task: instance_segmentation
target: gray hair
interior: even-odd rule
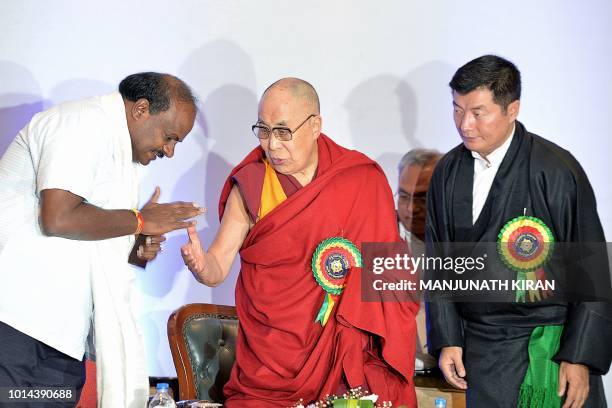
[[[415,148],[410,150],[403,156],[398,165],[398,174],[400,175],[405,167],[412,165],[417,165],[423,167],[429,165],[435,165],[440,158],[442,157],[442,153],[436,150],[432,149]]]

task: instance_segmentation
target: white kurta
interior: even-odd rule
[[[26,334],[76,359],[82,360],[93,308],[95,312],[96,349],[98,372],[98,396],[102,407],[142,407],[147,397],[148,385],[142,338],[137,327],[130,294],[135,276],[126,261],[134,241],[132,235],[101,241],[81,241],[44,236],[38,223],[40,191],[53,188],[66,190],[82,197],[89,203],[106,209],[135,208],[138,203],[138,185],[123,101],[120,94],[116,93],[63,104],[36,115],[17,136],[0,161],[0,279],[4,293],[0,298],[0,320]]]

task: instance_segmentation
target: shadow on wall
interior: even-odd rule
[[[185,197],[207,207],[208,211],[204,221],[198,222],[198,231],[203,247],[208,249],[219,227],[218,214],[218,202],[222,187],[231,170],[257,143],[249,128],[257,119],[257,98],[252,89],[256,88],[253,63],[250,57],[236,44],[223,40],[219,40],[204,45],[190,54],[178,71],[178,76],[189,84],[200,98],[200,112],[193,130],[182,148],[199,152],[196,161],[176,181],[172,197]],[[150,266],[155,269],[150,276],[163,276],[166,281],[143,285],[146,291],[155,296],[164,296],[170,289],[180,274],[189,274],[180,257],[180,248],[187,240],[186,234],[178,234],[169,238],[164,246],[164,252],[173,256],[161,256]],[[234,290],[240,264],[235,262],[229,275],[225,282],[211,291],[211,303],[234,305]],[[183,299],[176,299],[177,305],[205,301],[206,288],[190,277]]]
[[[113,91],[114,87],[104,82],[88,79],[73,79],[59,83],[51,90],[49,99],[42,99],[39,85],[30,72],[22,66],[6,61],[0,61],[0,77],[4,79],[0,93],[0,157],[4,152],[15,136],[31,119],[35,114],[63,102],[81,99],[96,95],[106,94]],[[8,90],[7,87],[14,87]]]
[[[408,85],[399,78],[392,75],[380,75],[362,82],[351,91],[344,105],[348,112],[351,135],[356,149],[363,152],[376,161],[383,167],[388,178],[392,175],[392,171],[401,157],[400,152],[406,150],[408,146],[415,146],[413,119],[416,115],[416,105],[414,94]],[[388,146],[393,146],[396,151],[389,151]]]
[[[98,95],[108,94],[116,90],[117,86],[109,84],[104,82],[91,79],[72,79],[58,83],[53,87],[49,96],[54,106],[63,102],[83,99]]]
[[[456,68],[445,62],[439,61],[433,61],[418,67],[404,76],[403,81],[411,89],[417,103],[415,110],[416,116],[412,118],[404,114],[403,120],[414,120],[413,128],[416,145],[410,147],[416,147],[433,148],[445,152],[460,143],[454,124],[452,112],[452,98],[451,91],[448,85]]]
[[[397,165],[402,156],[410,149],[420,147],[448,150],[447,140],[454,135],[448,131],[453,129],[450,105],[450,98],[447,84],[453,71],[450,65],[440,62],[431,62],[421,66],[401,78],[393,75],[380,75],[369,79],[356,86],[350,93],[344,105],[348,113],[351,134],[355,147],[377,161],[385,172],[389,180],[395,180],[397,176]]]
[[[33,115],[44,109],[45,103],[41,95],[40,86],[29,70],[22,66],[9,61],[0,61],[0,78],[2,78],[2,83],[0,86],[0,157],[2,156],[19,131],[29,122]]]
[[[257,144],[255,137],[251,135],[250,127],[257,119],[257,97],[252,90],[256,88],[254,66],[251,57],[237,45],[229,41],[219,40],[207,44],[192,53],[180,69],[180,73],[202,96],[202,111],[206,126],[202,126],[203,134],[198,136],[198,141],[206,145],[208,154],[196,163],[191,170],[205,169],[204,176],[195,180],[192,186],[202,186],[204,190],[204,201],[209,210],[207,217],[208,227],[199,231],[203,244],[208,249],[219,227],[218,202],[223,185],[232,168]],[[235,285],[239,270],[239,262],[235,262],[225,282],[211,291],[211,302],[217,304],[234,304]],[[187,298],[197,296],[198,284],[194,282],[188,289]]]
[[[214,141],[205,162],[205,193],[207,206],[209,207],[208,228],[202,231],[201,236],[206,247],[210,246],[219,227],[218,204],[221,191],[228,176],[233,167],[256,145],[256,140],[249,127],[257,120],[257,102],[255,94],[249,89],[238,85],[227,85],[216,90],[208,96],[204,102],[204,116],[209,119],[207,130],[205,134],[206,139]],[[228,277],[224,283],[212,290],[212,303],[219,304],[235,304],[234,292],[240,264],[235,261]]]

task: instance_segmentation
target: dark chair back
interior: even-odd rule
[[[236,339],[238,327],[238,319],[235,307],[209,304],[188,304],[178,309],[170,315],[168,322],[168,336],[171,350],[178,377],[179,387],[179,396],[181,400],[209,400],[220,403],[224,403],[223,388],[229,377],[235,359]]]

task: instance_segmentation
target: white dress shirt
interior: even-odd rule
[[[99,405],[112,407],[144,405],[148,386],[142,338],[136,325],[130,294],[136,274],[126,262],[134,240],[133,235],[98,241],[80,241],[44,235],[39,224],[39,207],[40,191],[47,189],[63,189],[82,197],[91,204],[106,209],[134,209],[138,203],[137,165],[133,163],[131,142],[123,100],[119,92],[111,94],[59,105],[38,114],[20,131],[0,161],[0,279],[2,290],[0,298],[0,321],[78,360],[83,358],[94,304],[95,308],[96,345]]]
[[[511,134],[501,146],[496,149],[484,158],[478,152],[471,151],[474,160],[473,209],[473,226],[480,214],[485,203],[497,172],[508,150],[514,136],[515,130],[515,125]]]

